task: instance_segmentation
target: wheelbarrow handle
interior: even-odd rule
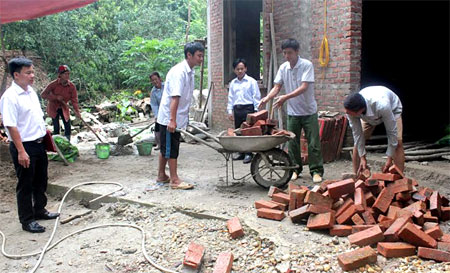
[[[202,139],[191,134],[185,130],[176,128],[175,131],[178,132],[179,132],[190,137],[199,142],[219,152],[220,153],[221,151],[222,150],[214,146]]]
[[[199,131],[215,141],[215,142],[220,143],[219,139],[215,136],[203,130],[196,126],[190,124],[187,126],[189,126]]]

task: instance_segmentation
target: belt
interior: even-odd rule
[[[44,138],[42,137],[40,138],[39,138],[33,141],[34,142],[38,143],[39,144],[43,142],[44,140]]]

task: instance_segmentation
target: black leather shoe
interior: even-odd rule
[[[46,220],[55,219],[61,214],[57,213],[52,213],[47,211],[43,213],[36,214],[34,218],[37,220],[41,220],[39,219]]]
[[[41,233],[45,232],[45,227],[42,226],[35,221],[33,221],[27,224],[22,224],[22,229],[29,232],[34,233]]]
[[[235,155],[233,158],[233,160],[243,160],[245,158],[245,154],[243,153],[238,153],[238,155]]]
[[[245,164],[247,164],[251,162],[252,160],[252,156],[253,158],[252,154],[246,154],[244,159],[243,162]]]

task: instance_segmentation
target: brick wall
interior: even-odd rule
[[[330,52],[330,59],[329,66],[325,69],[320,67],[318,62],[319,50],[323,34],[324,1],[296,0],[281,0],[277,1],[263,0],[264,24],[264,59],[265,67],[268,67],[271,45],[268,14],[273,10],[275,27],[278,65],[284,62],[281,50],[281,40],[292,37],[300,41],[300,55],[304,58],[311,60],[315,67],[315,89],[319,110],[341,111],[343,100],[346,94],[359,89],[360,82],[361,28],[362,0],[328,0],[327,30]],[[222,52],[223,42],[223,27],[222,23],[223,9],[223,0],[210,0],[210,46],[211,62],[209,66],[211,73],[211,80],[216,84],[212,96],[212,117],[211,123],[214,129],[221,129],[232,127],[232,123],[226,119],[227,90],[223,83],[223,56]]]

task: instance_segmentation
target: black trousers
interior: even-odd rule
[[[61,117],[62,120],[64,125],[64,133],[67,139],[70,141],[71,131],[71,126],[70,119],[67,121],[65,121],[62,109],[60,107],[57,111],[57,113],[56,117],[52,119],[54,128],[53,133],[55,135],[59,135],[60,133],[60,127],[59,118]]]
[[[45,212],[46,211],[45,207],[47,204],[47,198],[45,194],[47,188],[48,178],[47,170],[48,168],[48,161],[44,143],[30,142],[23,142],[25,150],[30,158],[30,166],[26,169],[18,163],[18,152],[13,142],[10,143],[10,153],[12,157],[18,181],[16,189],[16,194],[18,209],[19,220],[22,224],[26,224],[34,220],[34,215]]]
[[[235,129],[239,128],[244,121],[246,121],[247,115],[247,114],[255,112],[253,104],[249,104],[245,105],[234,105],[233,110],[234,117]]]

